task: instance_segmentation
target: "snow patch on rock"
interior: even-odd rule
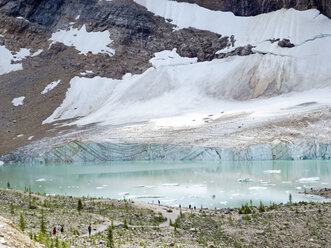
[[[197,58],[192,58],[182,57],[177,53],[177,49],[175,47],[172,51],[166,50],[161,52],[155,53],[154,57],[150,60],[150,63],[156,68],[163,66],[180,65],[188,64],[197,63]]]
[[[58,80],[53,82],[52,82],[45,87],[45,88],[41,93],[41,94],[45,94],[47,93],[56,87],[61,81],[62,80]]]
[[[108,45],[112,43],[112,41],[110,38],[110,34],[108,30],[101,32],[87,32],[85,24],[79,29],[77,29],[72,27],[68,30],[61,30],[54,33],[50,39],[52,41],[51,45],[57,42],[63,43],[68,46],[73,46],[83,54],[87,55],[88,51],[94,54],[102,53],[106,53],[112,56],[115,54],[115,50],[108,47]]]
[[[16,107],[17,106],[23,105],[25,97],[26,96],[22,96],[20,97],[15,98],[12,100],[12,104]]]

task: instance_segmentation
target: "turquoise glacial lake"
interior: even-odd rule
[[[131,199],[135,201],[152,202],[156,204],[159,199],[163,205],[177,206],[181,205],[186,207],[190,204],[198,208],[202,207],[215,208],[237,207],[244,203],[252,201],[256,206],[261,201],[265,204],[287,202],[291,193],[293,201],[327,201],[321,197],[298,194],[305,189],[331,187],[331,161],[288,161],[232,162],[164,162],[157,161],[145,162],[130,161],[125,162],[35,165],[6,165],[0,166],[0,186],[5,188],[9,181],[12,188],[23,190],[27,187],[31,187],[32,191],[49,194],[79,196],[88,196],[121,199]]]

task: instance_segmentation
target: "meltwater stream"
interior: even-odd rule
[[[88,196],[121,199],[129,199],[156,203],[159,199],[161,204],[177,206],[180,204],[186,207],[190,204],[198,208],[202,206],[210,208],[237,207],[244,203],[252,201],[256,205],[261,201],[265,204],[287,202],[291,193],[293,201],[325,201],[325,199],[315,196],[314,197],[297,193],[303,192],[305,188],[318,188],[331,187],[331,161],[274,161],[252,162],[161,162],[157,161],[143,162],[132,161],[128,162],[94,163],[41,165],[8,165],[0,166],[0,187],[6,187],[8,181],[12,187],[22,190],[26,187],[31,187],[32,191],[50,194],[54,194],[78,196]]]

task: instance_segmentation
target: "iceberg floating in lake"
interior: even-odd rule
[[[281,170],[266,170],[265,169],[264,174],[280,174],[281,172]]]
[[[35,180],[36,182],[40,182],[53,181],[53,179],[40,178]]]
[[[121,192],[117,194],[122,196],[126,195],[129,195],[129,192]]]
[[[179,184],[177,183],[170,183],[166,184],[162,184],[162,186],[166,187],[171,186],[179,186]]]
[[[301,178],[298,180],[297,181],[297,182],[302,183],[309,183],[318,181],[321,179],[318,177],[312,177],[308,178]]]
[[[266,187],[254,186],[256,187],[250,187],[247,189],[252,190],[265,190],[268,188]]]
[[[250,178],[245,178],[241,179],[238,179],[239,182],[248,183],[249,182],[253,182],[254,180]]]

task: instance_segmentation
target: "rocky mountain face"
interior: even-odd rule
[[[158,53],[164,51],[175,51],[181,57],[196,58],[198,62],[207,62],[229,58],[236,57],[244,58],[249,55],[259,55],[253,58],[257,64],[265,59],[267,65],[261,69],[255,64],[251,68],[238,61],[237,66],[243,68],[250,79],[254,79],[258,85],[259,77],[254,75],[255,71],[262,74],[264,69],[274,66],[270,53],[263,50],[255,52],[253,44],[237,45],[237,37],[192,27],[178,28],[171,19],[155,15],[145,7],[132,0],[114,0],[110,1],[100,0],[0,0],[0,52],[3,52],[0,62],[0,156],[14,151],[18,148],[38,141],[49,137],[64,136],[70,142],[80,136],[76,133],[83,132],[90,126],[61,126],[70,120],[56,122],[49,124],[42,124],[63,102],[66,97],[71,80],[78,77],[88,79],[100,77],[119,81],[126,75],[141,75],[149,69],[155,67],[150,61]],[[177,0],[177,2],[195,3],[203,7],[213,10],[232,11],[235,15],[250,16],[265,13],[282,8],[294,8],[301,10],[316,8],[331,18],[331,0],[284,0],[280,1],[244,0],[231,1],[227,0]],[[88,52],[84,55],[76,46],[52,41],[53,34],[60,30],[86,30],[87,33],[108,32],[111,43],[106,47],[115,50],[114,54]],[[275,40],[267,40],[268,46],[276,42],[276,49],[292,49],[299,44],[294,44],[292,40],[277,36]],[[268,87],[262,89],[260,94],[253,95],[253,97],[260,96],[264,92],[274,92],[278,86],[274,80],[269,80]],[[40,94],[51,82],[61,82],[57,87],[45,94]],[[217,95],[214,88],[206,84],[210,95]],[[16,104],[13,100],[24,96],[24,104]],[[251,95],[252,86],[248,84],[245,96]],[[291,69],[290,63],[281,66],[279,70]],[[226,88],[215,79],[216,89]],[[226,61],[223,65],[227,73],[232,73]],[[66,136],[74,130],[78,137]],[[238,72],[236,78],[245,78]],[[78,41],[88,43],[88,38]],[[287,56],[279,55],[277,61]],[[319,40],[324,37],[312,37]],[[171,135],[178,134],[170,130]],[[6,59],[8,64],[1,64]],[[82,116],[78,116],[71,119],[77,119]],[[285,75],[281,80],[286,81]],[[227,85],[232,84],[230,79]],[[147,83],[146,92],[149,90]]]
[[[273,11],[278,10],[282,8],[294,8],[298,10],[305,10],[315,8],[325,15],[331,18],[331,0],[267,0],[269,1],[261,0],[200,0],[175,0],[178,2],[184,2],[195,3],[203,7],[213,10],[229,11],[239,16],[252,16]]]
[[[41,0],[37,1],[25,0],[0,0],[0,46],[4,46],[13,53],[17,53],[21,48],[30,49],[31,54],[42,48],[42,52],[36,56],[28,56],[21,60],[23,70],[7,73],[0,76],[0,111],[2,115],[0,121],[0,140],[11,140],[0,144],[0,152],[7,152],[19,145],[23,145],[27,142],[16,140],[17,135],[24,133],[30,133],[35,139],[44,135],[45,130],[50,130],[47,126],[41,124],[63,100],[71,78],[87,70],[93,72],[88,77],[99,76],[120,79],[125,73],[139,74],[151,66],[148,60],[153,57],[155,52],[176,48],[180,55],[188,57],[198,57],[199,61],[213,60],[216,52],[230,45],[230,38],[206,31],[191,28],[173,31],[174,26],[162,18],[154,15],[141,6],[130,0],[115,0],[110,2],[93,0],[65,1]],[[60,43],[50,44],[51,35],[58,29],[79,28],[85,25],[88,32],[109,30],[112,41],[112,47],[117,51],[113,57],[106,54],[95,54],[89,53],[85,56],[75,49]],[[47,99],[40,93],[47,84],[56,80],[62,80],[61,85],[54,91],[48,94]],[[11,99],[23,94],[26,98],[25,105],[18,109],[11,104]]]

